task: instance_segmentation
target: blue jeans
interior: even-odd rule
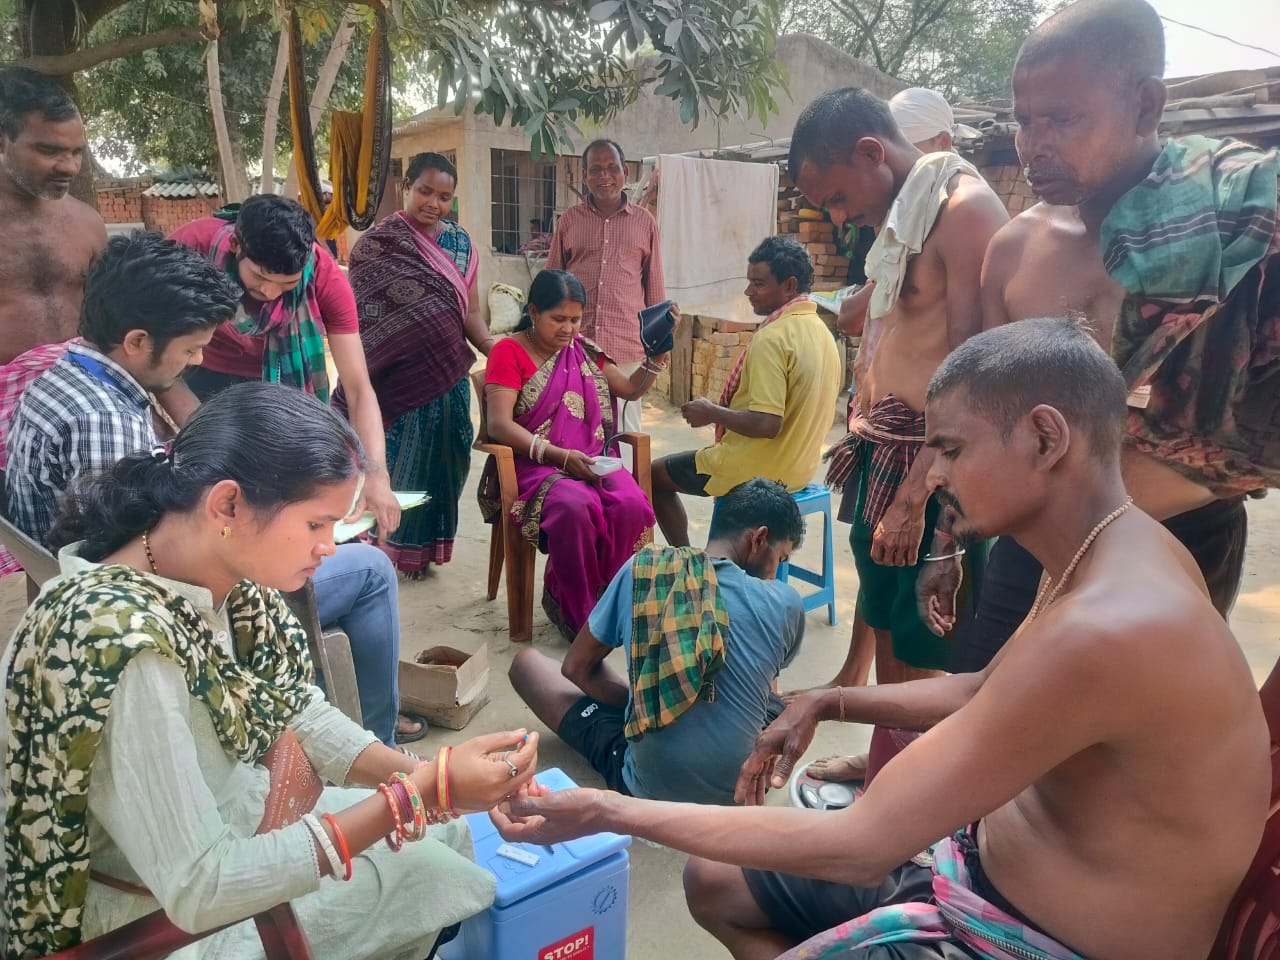
[[[313,579],[320,622],[324,628],[339,628],[350,638],[364,726],[387,745],[394,748],[398,706],[398,670],[400,639],[397,577],[393,565],[380,549],[363,543],[339,544],[334,555],[324,559]]]

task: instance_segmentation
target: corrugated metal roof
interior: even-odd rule
[[[179,199],[197,197],[217,197],[221,195],[221,190],[219,184],[209,181],[184,180],[175,182],[158,182],[143,191],[143,196],[173,199]]]

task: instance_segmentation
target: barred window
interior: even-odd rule
[[[494,149],[491,151],[492,245],[495,252],[513,254],[529,241],[552,231],[556,205],[557,166],[555,160],[534,162],[530,152]]]

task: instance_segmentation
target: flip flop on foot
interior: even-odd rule
[[[427,734],[427,722],[425,718],[415,714],[402,712],[398,714],[394,741],[398,744],[413,742],[421,739]]]
[[[864,781],[868,764],[868,755],[864,753],[851,756],[832,756],[818,759],[809,764],[805,771],[807,775],[817,780],[831,782]]]

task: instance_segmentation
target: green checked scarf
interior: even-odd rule
[[[300,388],[327,403],[330,391],[325,357],[323,334],[317,320],[321,315],[315,289],[316,255],[314,245],[304,267],[302,279],[296,287],[274,302],[261,304],[252,316],[246,311],[243,302],[237,305],[236,317],[228,321],[236,332],[249,337],[264,337],[262,380]],[[237,288],[242,288],[235,254],[230,250],[228,241],[234,234],[237,205],[216,211],[215,216],[230,222],[216,236],[209,254],[211,262],[225,271]]]
[[[258,761],[307,702],[312,670],[305,634],[278,593],[244,581],[231,591],[226,604],[239,660],[223,655],[209,625],[191,603],[147,575],[122,565],[109,565],[67,579],[45,591],[27,611],[12,637],[14,648],[5,703],[9,731],[4,767],[7,958],[39,957],[78,944],[90,869],[88,799],[91,771],[119,678],[133,656],[152,650],[183,669],[191,695],[204,703],[227,754],[247,763]]]
[[[1112,354],[1131,389],[1150,388],[1146,405],[1129,411],[1127,443],[1227,498],[1280,484],[1280,287],[1274,278],[1280,267],[1280,154],[1233,141],[1194,136],[1172,139],[1158,156],[1149,175],[1117,201],[1100,228],[1106,271],[1128,291],[1113,337]]]
[[[672,724],[697,700],[715,701],[714,677],[724,665],[728,619],[711,558],[703,550],[687,547],[661,547],[648,544],[633,558],[633,625],[629,664],[631,691],[624,732],[627,739],[638,740],[645,732]]]

